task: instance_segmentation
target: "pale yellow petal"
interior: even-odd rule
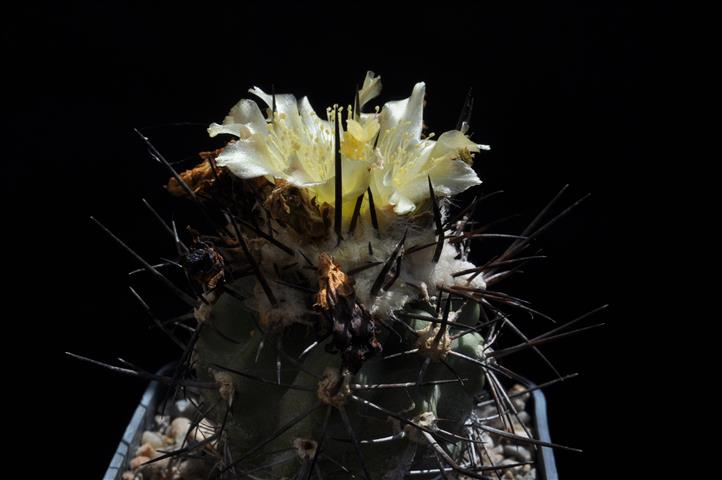
[[[371,100],[377,97],[380,93],[382,88],[381,77],[376,75],[373,71],[368,71],[359,94],[359,101],[360,105],[359,108],[363,108],[363,106]]]
[[[425,84],[421,82],[415,85],[410,97],[403,100],[388,102],[384,105],[380,115],[381,120],[380,124],[381,134],[379,145],[382,150],[391,151],[420,141],[423,123],[423,106],[425,94]]]
[[[260,134],[264,135],[268,133],[266,122],[257,104],[249,99],[242,99],[233,107],[225,118],[222,125],[215,123],[211,124],[208,129],[209,136],[213,137],[219,134],[230,134],[240,138],[246,138],[254,134]]]
[[[471,166],[462,160],[442,160],[435,163],[429,172],[435,191],[438,195],[449,196],[455,195],[462,192],[471,187],[482,183],[478,176]]]
[[[226,167],[233,173],[242,178],[253,178],[261,176],[270,175],[277,177],[281,177],[281,172],[274,163],[273,159],[267,148],[263,139],[257,137],[253,137],[249,139],[242,139],[227,145],[224,150],[216,159],[217,164],[222,167]]]

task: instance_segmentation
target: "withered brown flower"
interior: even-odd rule
[[[332,322],[332,342],[329,346],[341,353],[343,367],[355,373],[359,370],[364,360],[376,353],[381,351],[381,345],[376,337],[377,329],[376,323],[367,310],[356,299],[353,279],[344,273],[331,256],[322,252],[319,257],[319,291],[316,296],[316,302],[313,307],[324,313]]]
[[[297,233],[302,241],[319,241],[327,238],[332,220],[333,207],[325,203],[319,206],[318,201],[310,196],[308,190],[297,187],[285,181],[276,179],[276,186],[267,197],[264,204],[270,213],[273,219],[282,225],[288,225]]]

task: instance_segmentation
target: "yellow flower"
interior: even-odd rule
[[[373,140],[378,133],[380,126],[378,121],[374,117],[363,125],[352,119],[347,120],[347,130],[344,134],[341,150],[342,155],[357,160],[365,160],[368,156],[373,154],[372,146]]]
[[[353,201],[370,186],[378,209],[391,208],[398,215],[410,213],[429,197],[427,177],[431,178],[438,195],[453,195],[481,182],[467,161],[471,154],[487,147],[473,143],[460,131],[445,132],[436,140],[421,137],[425,85],[419,82],[408,99],[386,103],[379,112],[365,114],[339,109],[339,115],[346,114],[346,121],[339,119],[341,144],[343,199],[345,204]],[[275,95],[276,112],[265,118],[257,104],[245,98],[233,107],[221,125],[214,123],[208,129],[210,135],[229,134],[237,137],[217,159],[218,165],[226,167],[237,176],[244,178],[263,176],[284,180],[293,185],[309,189],[318,201],[333,204],[335,179],[335,111],[327,108],[326,119],[319,118],[305,96],[299,102],[292,94]],[[358,96],[360,109],[381,92],[380,77],[369,71]],[[250,92],[270,108],[274,103],[274,98],[255,86]]]
[[[448,196],[454,195],[481,183],[475,171],[462,157],[490,147],[473,143],[463,132],[454,130],[443,133],[435,142],[431,136],[422,139],[423,105],[426,85],[422,82],[416,84],[409,99],[386,103],[380,113],[380,135],[375,153],[376,161],[372,168],[370,179],[370,185],[377,205],[386,205],[393,206],[393,211],[400,215],[412,212],[422,203],[429,198],[428,177],[430,177],[437,195]]]

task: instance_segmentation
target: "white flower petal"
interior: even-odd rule
[[[452,154],[454,157],[458,156],[458,151],[464,149],[476,153],[480,151],[479,145],[473,142],[464,134],[461,131],[455,130],[445,132],[436,140],[436,144],[431,154],[432,158],[438,158]]]
[[[233,123],[220,125],[220,124],[213,122],[207,129],[208,133],[210,137],[214,137],[220,134],[228,134],[233,135],[240,138],[240,137],[244,136],[244,131],[245,127],[241,124],[237,124]]]
[[[379,95],[382,89],[381,77],[376,75],[373,71],[368,71],[362,86],[359,92],[359,110],[362,109],[365,104]]]
[[[389,200],[389,204],[394,205],[394,212],[398,215],[404,215],[412,212],[417,208],[414,202],[397,191],[393,194]]]
[[[393,193],[393,189],[391,186],[391,182],[390,178],[391,172],[383,169],[382,167],[376,165],[371,167],[369,178],[369,185],[374,198],[374,201],[378,209],[384,205],[389,203],[388,200]],[[389,183],[384,183],[387,176],[389,180]]]
[[[398,194],[414,204],[414,208],[408,211],[415,211],[415,206],[419,205],[429,198],[430,194],[428,184],[428,173],[424,171],[414,175],[410,175],[398,189]],[[435,190],[438,196],[439,194],[436,188],[436,184],[434,183]]]
[[[261,111],[256,102],[246,99],[242,99],[229,111],[229,116],[233,118],[234,123],[238,123],[246,125],[251,129],[252,133],[267,133],[267,127],[265,119]]]
[[[277,177],[281,177],[281,172],[271,164],[271,157],[263,140],[257,137],[253,137],[248,139],[242,139],[227,145],[224,150],[215,160],[219,166],[226,167],[234,174],[242,178],[253,178],[266,175],[271,175]]]
[[[398,214],[409,213],[429,198],[430,193],[427,181],[430,176],[436,196],[452,196],[481,183],[475,171],[462,160],[453,160],[443,159],[434,163],[430,170],[422,169],[404,176],[403,182],[399,182],[397,177],[394,187],[393,192],[388,198],[388,203],[395,205],[394,211]],[[409,205],[409,201],[413,207]]]
[[[284,171],[284,176],[289,183],[299,187],[308,187],[322,184],[325,181],[315,181],[307,171],[295,152],[292,152],[288,158],[289,166]]]
[[[421,138],[425,89],[425,83],[417,83],[408,99],[386,103],[379,114],[368,113],[348,122],[346,132],[342,132],[343,196],[345,203],[353,204],[357,196],[370,187],[378,208],[401,215],[411,213],[429,198],[428,177],[432,180],[437,195],[444,196],[457,194],[481,182],[472,168],[460,158],[465,151],[476,152],[489,147],[473,143],[462,131],[448,131],[435,140]],[[334,123],[318,117],[306,97],[297,100],[293,95],[286,94],[271,96],[258,87],[248,90],[270,108],[275,103],[277,112],[272,125],[268,123],[257,103],[243,99],[229,113],[222,125],[213,123],[209,128],[210,135],[231,134],[240,139],[229,144],[218,158],[219,165],[226,166],[235,174],[244,178],[263,176],[283,179],[296,186],[308,188],[320,202],[334,203],[335,198],[334,163]],[[381,90],[381,78],[369,71],[359,92],[359,108],[377,96]]]
[[[412,143],[417,143],[420,139],[423,122],[423,105],[425,93],[425,85],[422,81],[415,85],[410,97],[406,99],[397,101],[387,102],[384,106],[381,113],[381,137],[379,142],[382,148],[393,150],[400,147],[404,140]]]
[[[332,125],[329,121],[320,119],[312,107],[307,97],[303,97],[299,103],[299,110],[303,125],[312,139],[314,137],[323,142],[332,141],[333,137],[331,129],[332,129]]]
[[[461,160],[442,160],[435,163],[429,172],[434,188],[436,195],[450,196],[458,194],[471,187],[482,183],[478,176],[471,166]]]
[[[276,110],[279,114],[284,114],[290,126],[295,129],[301,129],[301,121],[296,97],[290,94],[275,94]],[[258,87],[252,87],[248,92],[258,97],[271,109],[273,105],[273,96],[266,93]]]
[[[219,134],[230,134],[242,138],[246,138],[253,134],[260,134],[264,135],[268,133],[266,122],[257,104],[249,99],[241,99],[230,111],[224,120],[223,125],[213,123],[208,129],[209,136],[213,137]]]

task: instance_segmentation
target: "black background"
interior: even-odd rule
[[[205,124],[221,120],[229,108],[253,85],[308,96],[318,111],[333,103],[348,103],[367,68],[383,75],[383,100],[407,97],[415,81],[427,82],[426,123],[437,133],[454,127],[467,88],[473,87],[476,102],[472,123],[473,139],[493,147],[475,161],[486,193],[502,188],[506,194],[489,201],[479,214],[482,221],[517,212],[523,217],[498,229],[512,234],[566,183],[571,184],[562,206],[591,191],[592,197],[539,242],[551,259],[508,285],[507,292],[533,300],[536,307],[564,321],[606,302],[613,306],[597,318],[608,323],[607,327],[544,348],[563,373],[580,372],[581,377],[547,390],[553,440],[585,449],[584,454],[557,453],[563,479],[607,477],[626,448],[609,442],[628,422],[623,409],[630,373],[645,369],[645,361],[628,349],[641,320],[624,307],[628,279],[619,274],[627,265],[634,211],[638,208],[636,175],[651,162],[644,140],[652,86],[644,81],[646,71],[660,54],[646,34],[657,12],[642,12],[604,2],[547,4],[543,6],[438,3],[398,6],[357,3],[327,5],[227,2],[196,8],[140,3],[33,5],[4,16],[3,41],[9,131],[3,185],[6,211],[5,262],[11,266],[13,296],[10,334],[28,340],[23,377],[37,388],[24,390],[23,405],[37,405],[41,417],[63,429],[60,452],[66,459],[83,457],[66,465],[83,478],[100,478],[145,385],[66,358],[64,350],[108,361],[120,356],[153,371],[177,355],[172,345],[148,327],[148,320],[128,292],[126,272],[137,266],[89,222],[94,214],[149,260],[172,254],[172,246],[141,204],[144,196],[167,217],[173,212],[181,225],[189,207],[168,197],[162,187],[168,174],[150,158],[131,128],[142,128],[168,158],[176,162],[217,145],[205,136]],[[553,377],[533,355],[518,355],[510,365],[539,382]],[[167,299],[148,284],[144,294],[157,307]],[[538,319],[523,323],[533,333],[549,327]],[[503,245],[489,241],[476,247],[481,255]],[[29,366],[39,357],[43,367]]]

